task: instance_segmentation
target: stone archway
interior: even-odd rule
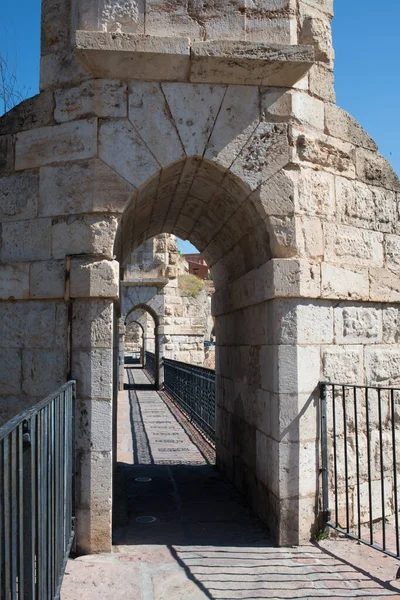
[[[279,464],[280,446],[271,441],[271,394],[279,395],[279,382],[274,371],[274,351],[268,323],[280,300],[274,300],[273,288],[281,263],[273,257],[294,252],[289,248],[281,247],[278,230],[274,230],[271,217],[267,213],[266,196],[258,174],[255,180],[246,181],[231,170],[222,167],[218,162],[195,156],[167,166],[150,177],[131,198],[124,210],[116,237],[115,253],[121,265],[148,237],[165,232],[171,233],[195,243],[210,267],[216,289],[213,310],[216,319],[217,341],[217,461],[219,466],[246,496],[260,516],[272,527],[275,520],[275,534],[284,542],[283,532],[279,531],[280,517],[274,510],[273,493],[277,472],[266,468],[265,463]],[[299,444],[291,448],[291,467],[288,478],[299,472]],[[295,363],[292,367],[293,384],[296,385],[297,376]],[[285,223],[290,222],[291,216],[287,201]],[[295,537],[299,533],[292,525]],[[299,486],[299,479],[296,475],[295,480]],[[256,283],[259,276],[263,282]]]
[[[149,315],[154,324],[154,349],[153,349],[155,357],[155,372],[154,376],[156,389],[160,389],[162,387],[163,379],[162,367],[163,345],[163,340],[162,342],[163,335],[162,326],[160,322],[160,316],[157,312],[151,305],[140,303],[141,304],[134,305],[129,308],[128,309],[127,304],[123,305],[124,309],[128,311],[122,314],[121,319],[125,327],[129,320],[131,315],[137,320],[138,313],[143,313]],[[143,328],[143,336],[145,334]]]
[[[138,315],[135,319],[131,318],[125,320],[125,352],[128,350],[132,351],[134,349],[129,347],[129,334],[132,338],[132,343],[135,347],[137,352],[139,352],[140,358],[139,362],[143,366],[145,366],[145,361],[146,341],[148,333],[147,332],[148,327],[146,322],[142,323],[141,320],[143,321],[143,316]]]
[[[134,352],[140,354],[140,357],[143,353],[143,350],[145,338],[145,332],[144,327],[140,321],[136,320],[130,320],[129,323],[126,323],[125,341],[125,347],[126,351]]]
[[[125,23],[98,22],[96,3],[75,0],[72,14],[69,3],[58,0],[43,3],[41,94],[25,102],[0,119],[0,213],[1,226],[0,275],[0,358],[6,378],[0,379],[0,399],[3,412],[8,417],[53,391],[71,373],[77,380],[77,544],[80,552],[108,550],[111,542],[112,470],[112,406],[116,388],[117,315],[120,301],[119,264],[128,248],[159,232],[172,232],[192,240],[210,262],[217,289],[213,304],[218,342],[217,360],[219,463],[284,545],[308,540],[318,514],[319,484],[317,385],[321,378],[351,383],[395,382],[400,354],[398,339],[400,238],[397,222],[398,177],[360,126],[334,103],[330,23],[332,4],[298,0],[298,11],[288,1],[281,12],[272,1],[257,13],[229,2],[229,20],[225,18],[226,3],[215,3],[215,14],[197,6],[205,30],[177,2],[171,13],[153,11],[152,21],[137,20],[138,34],[125,31]],[[158,36],[167,21],[168,38]]]

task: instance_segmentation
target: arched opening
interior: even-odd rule
[[[155,359],[154,378],[155,387],[158,389],[162,383],[162,367],[161,360],[163,349],[162,334],[160,331],[160,320],[159,316],[151,306],[144,304],[138,304],[129,308],[127,312],[121,315],[120,321],[122,325],[123,339],[120,343],[119,358],[119,364],[125,364],[126,346],[126,330],[130,323],[136,323],[142,330],[142,340],[141,350],[140,363],[144,368],[146,360],[146,352],[150,352],[154,354]],[[125,373],[120,372],[120,383],[119,388],[124,390],[125,377]],[[128,309],[125,301],[122,306],[124,310]]]
[[[145,344],[146,337],[145,336],[145,329],[142,323],[137,320],[131,320],[126,323],[125,336],[125,345],[124,352],[125,358],[124,362],[127,363],[142,365],[144,364]]]
[[[189,240],[203,255],[212,273],[213,278],[219,289],[239,278],[247,272],[260,266],[272,257],[270,236],[271,226],[267,209],[262,199],[261,181],[257,179],[247,182],[230,170],[201,157],[192,157],[172,164],[160,170],[142,185],[128,203],[121,218],[115,242],[115,253],[121,265],[125,263],[129,254],[150,238],[161,233],[171,233],[184,240]]]
[[[268,300],[264,288],[268,286],[268,272],[257,273],[258,269],[272,258],[270,235],[271,225],[263,203],[259,180],[242,177],[215,162],[199,157],[193,157],[172,164],[162,169],[146,181],[129,201],[122,216],[116,238],[115,253],[122,268],[129,262],[130,256],[150,238],[167,232],[190,242],[198,248],[210,268],[215,286],[213,309],[217,342],[216,355],[216,448],[218,466],[247,498],[260,516],[266,520],[271,520],[271,514],[266,515],[273,502],[270,491],[273,486],[270,474],[266,470],[270,406],[266,367],[268,346]]]

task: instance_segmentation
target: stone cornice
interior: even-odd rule
[[[158,37],[154,36],[86,31],[76,31],[75,48],[79,61],[96,77],[109,77],[132,80],[173,81],[291,87],[308,72],[315,61],[313,46],[301,45],[281,45],[228,40],[190,43],[189,38]]]

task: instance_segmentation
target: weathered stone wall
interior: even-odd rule
[[[332,13],[332,1],[298,0],[219,0],[206,3],[195,0],[174,0],[170,3],[159,0],[132,0],[125,2],[118,0],[75,0],[73,10],[73,25],[79,30],[106,32],[117,32],[158,37],[188,38],[193,42],[213,40],[244,40],[252,42],[260,42],[284,44],[293,44],[316,43],[317,59],[332,61],[333,57],[330,24]]]
[[[204,343],[207,333],[207,324],[211,309],[205,287],[193,298],[179,287],[179,278],[170,282],[165,289],[164,347],[164,355],[168,358],[199,365],[204,365]]]
[[[0,303],[0,423],[2,424],[16,414],[48,395],[66,380],[68,370],[67,355],[67,306],[63,301],[49,302],[38,300],[27,303],[18,303],[11,298]],[[24,275],[28,275],[29,269],[16,265],[11,269],[6,269],[13,277],[14,282],[17,286]],[[48,373],[47,377],[43,377],[44,372]]]
[[[128,296],[135,307],[156,295],[150,286],[136,301],[119,282],[119,264],[125,265],[130,252],[151,237],[168,232],[194,243],[210,265],[216,289],[213,299],[217,336],[217,461],[268,524],[280,543],[292,544],[308,539],[318,512],[318,484],[317,385],[320,378],[398,382],[397,306],[400,301],[398,207],[399,180],[370,138],[349,115],[334,105],[330,24],[331,1],[302,0],[294,13],[290,2],[270,3],[260,12],[260,26],[269,41],[300,42],[292,47],[253,43],[238,33],[238,41],[226,40],[223,7],[229,24],[239,17],[236,4],[216,3],[214,16],[183,7],[181,22],[194,27],[201,16],[207,41],[183,40],[178,18],[165,39],[122,33],[126,17],[102,13],[102,22],[72,36],[79,24],[71,19],[69,3],[53,0],[43,4],[41,95],[29,100],[0,119],[0,203],[1,235],[0,268],[1,352],[8,376],[1,375],[1,398],[9,413],[45,394],[67,376],[67,305],[72,303],[72,376],[78,380],[77,419],[77,539],[80,552],[106,550],[111,544],[113,305]],[[165,33],[166,3],[152,13],[159,14],[160,31]]]

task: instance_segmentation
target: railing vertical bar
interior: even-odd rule
[[[391,393],[391,405],[392,427],[392,442],[393,464],[393,480],[394,498],[395,520],[396,548],[396,554],[400,559],[400,548],[399,515],[398,490],[397,469],[397,462],[396,429],[396,419],[395,404],[394,391],[392,388]]]
[[[357,499],[357,519],[358,537],[361,538],[361,504],[360,481],[360,465],[359,442],[358,419],[358,409],[357,392],[357,388],[353,387],[354,407],[355,431],[356,464],[356,477]]]
[[[329,503],[329,492],[328,469],[328,447],[327,424],[327,384],[321,384],[320,387],[321,409],[321,450],[322,472],[323,509],[324,517],[325,521],[328,522],[330,518]]]
[[[17,598],[18,563],[18,557],[19,553],[18,544],[18,518],[17,520],[18,503],[17,496],[18,492],[17,469],[17,430],[14,429],[11,433],[11,455],[10,468],[11,490],[11,497],[12,501],[10,505],[11,517],[11,537],[10,541],[11,547],[11,599]]]
[[[43,514],[42,510],[43,504],[41,481],[43,477],[43,466],[42,457],[43,449],[41,443],[43,431],[43,411],[40,411],[37,416],[37,434],[35,442],[35,449],[37,460],[37,473],[35,483],[36,509],[36,595],[38,599],[43,598],[44,588],[42,568],[43,560],[43,549],[42,526]]]
[[[59,440],[59,424],[57,419],[58,413],[57,409],[59,404],[60,396],[57,397],[53,403],[54,433],[54,439],[53,443],[54,447],[53,470],[54,475],[53,494],[53,530],[56,534],[53,540],[53,598],[56,592],[57,582],[58,556],[57,552],[58,544],[58,538],[60,534],[60,531],[58,527],[58,520],[57,516],[58,512],[58,472],[59,466],[58,462],[59,456],[58,448]]]
[[[335,500],[335,522],[337,527],[339,525],[338,518],[339,520],[338,509],[338,479],[337,456],[337,451],[336,428],[336,415],[335,392],[335,385],[332,385],[332,405],[333,427],[333,438],[334,460],[334,478]]]
[[[378,389],[378,412],[379,434],[380,460],[381,489],[382,515],[382,542],[383,550],[386,550],[386,525],[385,502],[385,493],[384,470],[384,456],[383,449],[382,410],[382,403],[381,390]]]
[[[68,417],[70,390],[68,390],[68,394],[65,400],[64,409],[64,427],[63,450],[63,454],[69,461],[69,434],[70,420]],[[68,520],[70,516],[69,508],[69,504],[66,504],[64,499],[62,505],[63,533],[64,533],[63,540],[63,552],[66,551],[67,540],[69,524]],[[68,484],[68,471],[73,469],[64,459],[63,461],[64,468],[62,473],[63,489],[63,499],[67,498],[72,494]]]
[[[64,507],[65,529],[66,529],[65,544],[67,544],[67,532],[70,525],[69,519],[71,518],[71,515],[67,505],[65,503]],[[65,446],[68,457],[70,454],[70,450],[69,452],[71,441],[71,436],[70,425],[68,428],[68,434],[65,439]],[[68,496],[71,492],[70,485],[70,479],[68,474],[71,470],[71,467],[65,473],[65,484],[68,490]],[[70,404],[68,401],[68,409],[70,409]]]
[[[346,512],[346,528],[347,532],[350,532],[350,526],[349,503],[349,488],[348,465],[348,455],[347,422],[346,394],[346,390],[345,386],[342,386],[343,417],[344,437],[344,450],[345,472],[345,492],[346,496],[345,500]]]
[[[10,459],[9,438],[8,436],[4,439],[3,454],[3,481],[2,483],[4,491],[4,596],[7,600],[10,596],[10,578],[11,574],[10,561],[10,483],[9,479],[10,471]]]
[[[50,600],[52,592],[51,570],[52,572],[51,557],[52,553],[51,550],[52,528],[52,504],[51,499],[52,493],[52,462],[53,458],[52,453],[52,433],[51,404],[46,407],[47,443],[47,459],[46,463],[47,471],[46,499],[47,505],[47,513],[48,517],[46,525],[46,563],[47,585],[47,595]]]
[[[66,433],[65,408],[65,399],[68,393],[66,389],[62,396],[63,401],[60,406],[59,415],[60,438],[59,449],[59,524],[62,535],[60,540],[58,560],[61,565],[66,551],[65,548],[65,521],[63,511],[64,513],[64,500],[66,491],[64,488],[64,469],[67,468],[65,464],[64,445],[64,441]]]
[[[60,541],[63,540],[64,534],[60,517],[60,508],[62,493],[60,486],[62,467],[60,460],[61,453],[60,450],[61,442],[63,435],[61,424],[61,405],[65,392],[64,392],[59,396],[59,401],[55,403],[55,442],[56,446],[55,455],[55,470],[56,474],[55,483],[55,529],[57,532],[57,537],[55,540],[55,556],[54,554],[55,570],[54,575],[55,589],[57,584],[57,574],[59,570],[61,561],[60,558],[62,554],[60,551]]]
[[[17,440],[18,468],[17,472],[18,482],[17,481],[18,489],[18,558],[18,597],[22,599],[25,587],[24,582],[24,549],[25,545],[24,534],[24,476],[23,453],[23,426],[21,423],[17,429],[18,438]]]
[[[25,580],[26,596],[27,600],[36,600],[37,596],[36,589],[37,547],[36,538],[37,516],[37,486],[36,482],[37,478],[37,429],[38,415],[36,414],[30,419],[30,442],[29,453],[26,462],[26,472],[29,479],[26,494],[26,503],[30,505],[26,510],[26,539],[27,558],[25,562]]]
[[[3,549],[4,539],[4,527],[3,523],[4,515],[4,465],[3,440],[0,440],[0,598],[5,597],[4,586],[4,553]]]
[[[46,599],[48,598],[47,589],[47,573],[46,569],[47,565],[47,524],[45,516],[47,513],[47,458],[48,454],[47,441],[47,420],[46,407],[41,412],[41,440],[40,438],[41,465],[42,473],[39,481],[40,489],[40,511],[41,515],[40,522],[40,542],[41,546],[40,559],[40,563],[38,566],[38,573],[40,574],[41,582],[41,594],[40,598]]]
[[[56,458],[55,451],[55,405],[57,401],[57,397],[49,404],[50,428],[50,483],[49,487],[51,504],[50,502],[50,527],[49,552],[50,556],[49,565],[51,598],[54,598],[55,588],[55,536],[56,532],[55,525],[55,462]]]
[[[69,455],[70,459],[69,478],[69,487],[72,498],[72,502],[70,505],[70,510],[68,524],[68,531],[71,532],[73,525],[73,521],[76,515],[75,498],[75,492],[76,494],[75,485],[76,459],[75,448],[76,422],[76,410],[75,406],[76,398],[76,384],[75,382],[70,390],[69,399],[69,411],[70,417],[69,422],[70,426],[69,428],[70,432],[69,437]]]
[[[370,539],[370,543],[373,544],[373,510],[372,487],[371,457],[370,423],[369,408],[369,400],[368,387],[365,390],[366,414],[366,422],[367,444],[368,475],[368,487],[369,509],[369,513],[370,517],[369,521]]]

